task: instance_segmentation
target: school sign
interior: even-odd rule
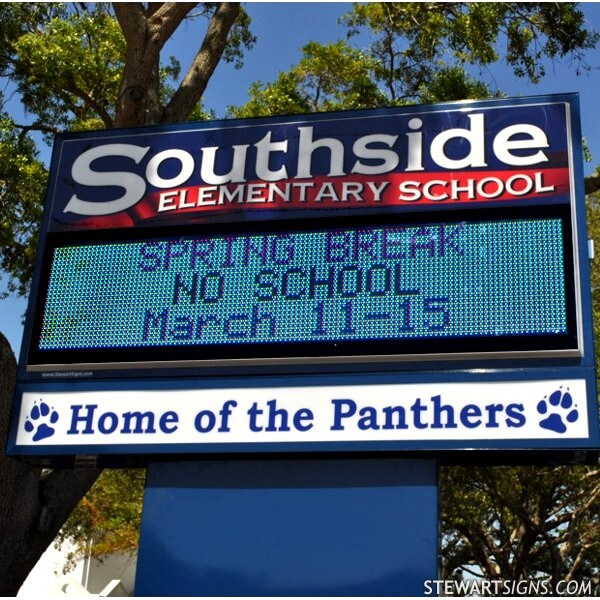
[[[105,456],[254,452],[419,451],[434,453],[463,450],[564,452],[585,458],[598,447],[598,425],[578,107],[577,95],[552,96],[68,134],[57,137],[34,284],[21,359],[8,452],[40,460],[80,455]]]

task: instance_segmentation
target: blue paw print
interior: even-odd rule
[[[34,442],[50,437],[55,433],[55,429],[51,425],[56,423],[59,417],[58,413],[44,402],[40,400],[39,406],[36,402],[31,410],[29,415],[25,422],[24,427],[27,432],[35,432],[32,438]]]
[[[572,397],[568,390],[563,391],[562,387],[555,391],[548,397],[547,396],[538,403],[537,408],[538,413],[543,416],[548,415],[543,419],[539,423],[541,427],[561,434],[567,432],[567,426],[564,422],[573,423],[579,418],[579,413],[574,405]]]

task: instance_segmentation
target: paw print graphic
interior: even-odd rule
[[[540,427],[562,434],[566,432],[568,427],[566,423],[573,423],[578,420],[579,414],[568,389],[564,392],[561,386],[558,390],[554,391],[549,397],[545,396],[542,400],[538,402],[537,409],[538,413],[544,417],[539,423]]]
[[[55,433],[55,429],[51,426],[57,422],[59,417],[58,413],[44,402],[40,400],[39,404],[35,402],[25,422],[24,427],[28,433],[34,432],[32,439],[35,442],[51,437]]]

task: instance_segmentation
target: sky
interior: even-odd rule
[[[326,43],[345,38],[346,29],[338,23],[339,17],[351,9],[351,4],[322,2],[304,3],[253,2],[245,5],[252,19],[252,29],[258,40],[253,50],[246,55],[243,68],[238,70],[221,62],[212,78],[204,98],[205,108],[214,110],[218,117],[223,117],[227,106],[243,104],[247,98],[247,91],[251,83],[258,80],[268,82],[275,80],[279,72],[287,70],[301,59],[301,48],[310,40]],[[489,84],[501,90],[508,96],[526,96],[576,92],[580,93],[582,131],[595,161],[584,166],[587,176],[600,161],[600,47],[586,57],[592,69],[590,73],[576,76],[574,67],[566,63],[556,63],[548,67],[546,78],[537,85],[515,78],[511,71],[499,64],[492,67],[483,74]],[[10,297],[0,301],[0,329],[8,339],[18,358],[23,331],[22,320],[28,302],[22,298]],[[185,67],[197,45],[189,40],[195,36],[194,24],[184,24],[164,53],[176,56]],[[600,31],[600,3],[591,2],[581,5],[591,28]],[[16,99],[10,107],[16,120],[22,122],[25,116]],[[363,36],[352,41],[358,47],[368,44],[368,39]],[[50,156],[47,148],[42,155]],[[4,287],[0,280],[0,290]]]

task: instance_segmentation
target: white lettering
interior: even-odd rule
[[[513,195],[517,196],[529,194],[533,190],[534,184],[532,178],[526,175],[522,174],[516,174],[507,179],[506,184],[506,188],[507,192]],[[521,182],[525,185],[520,189],[515,186],[516,182]],[[536,176],[540,174],[537,172]]]
[[[311,167],[312,165],[312,155],[315,150],[319,148],[327,148],[330,152],[330,163],[329,176],[341,176],[346,175],[343,168],[344,156],[344,147],[342,142],[335,138],[322,138],[317,140],[313,140],[313,127],[298,127],[300,133],[299,142],[297,177],[302,178],[308,178],[312,177]]]
[[[71,174],[75,182],[89,187],[101,187],[114,186],[121,187],[126,191],[121,197],[108,201],[91,202],[81,199],[76,195],[72,195],[63,212],[71,212],[82,215],[91,216],[114,214],[128,209],[135,205],[143,196],[146,190],[146,184],[143,178],[133,173],[124,171],[100,172],[92,170],[91,166],[94,161],[100,158],[112,156],[119,156],[132,159],[138,165],[151,147],[143,147],[130,144],[106,144],[83,152],[73,163]]]
[[[471,123],[471,129],[457,128],[446,130],[437,135],[432,141],[430,150],[433,160],[440,166],[447,169],[462,169],[470,167],[484,167],[488,165],[485,161],[484,128],[484,114],[472,114],[467,116]],[[446,156],[445,149],[446,145],[450,140],[462,138],[468,142],[470,148],[468,153],[463,158],[457,159],[452,159]]]
[[[399,195],[399,199],[403,201],[410,202],[416,201],[421,198],[420,183],[415,181],[402,181],[399,185],[400,194]]]
[[[516,155],[511,152],[513,150],[532,150],[542,148],[546,148],[549,146],[547,138],[544,132],[539,128],[533,125],[525,124],[517,124],[503,129],[495,136],[493,144],[493,150],[498,159],[507,164],[513,166],[527,166],[537,164],[548,160],[543,151],[539,150],[532,154]],[[510,139],[520,135],[524,135],[529,137],[524,139]]]
[[[507,179],[496,173],[481,174],[476,178],[469,179],[442,172],[487,167],[486,145],[497,160],[510,167],[524,167],[548,161],[544,149],[549,147],[548,137],[540,127],[526,123],[517,123],[499,130],[491,142],[486,137],[486,113],[465,114],[461,123],[467,122],[467,126],[447,129],[433,125],[429,131],[423,131],[425,118],[414,117],[394,124],[405,128],[403,134],[375,133],[358,137],[350,130],[339,137],[318,137],[313,126],[297,126],[298,136],[273,141],[273,135],[285,136],[277,129],[262,131],[254,143],[225,146],[199,147],[197,153],[173,147],[150,155],[151,147],[131,144],[106,144],[86,150],[74,160],[71,170],[72,179],[78,186],[63,211],[89,216],[111,215],[131,208],[146,195],[148,186],[157,190],[158,199],[154,200],[157,212],[212,205],[272,203],[280,199],[284,202],[381,202],[390,181],[366,182],[348,175],[377,175],[425,171],[424,162],[432,169],[430,181],[400,181],[398,199],[403,202],[414,202],[424,197],[433,203],[466,198],[495,199],[506,193],[518,198],[533,193],[555,192],[555,186],[544,186],[543,172],[506,174]],[[118,188],[108,195],[98,193],[85,200],[83,188]],[[339,181],[307,181],[316,177],[346,177]],[[127,171],[128,162],[126,158],[140,165],[139,172]],[[292,156],[298,155],[295,175],[288,150]],[[125,164],[122,170],[109,171],[111,164]]]
[[[198,189],[198,205],[215,205],[216,201],[214,195],[218,188],[215,186],[206,186]]]
[[[357,160],[352,169],[351,173],[368,174],[379,174],[391,172],[398,166],[399,160],[397,153],[391,150],[383,148],[370,148],[369,145],[379,143],[384,144],[391,148],[399,137],[396,135],[374,134],[361,137],[357,139],[353,146],[353,151],[356,157],[370,160],[381,161],[379,165],[366,165]]]
[[[190,178],[194,170],[194,159],[188,152],[176,149],[170,149],[159,153],[152,158],[149,162],[146,169],[146,177],[148,182],[152,185],[159,188],[174,188],[180,186]],[[179,161],[181,166],[178,175],[170,179],[165,179],[159,175],[158,171],[161,164],[165,161],[171,159]]]
[[[209,184],[218,185],[232,182],[237,183],[246,181],[244,177],[246,157],[247,150],[250,145],[246,144],[244,145],[232,145],[233,153],[232,166],[229,172],[219,175],[215,174],[215,169],[216,155],[220,147],[206,147],[201,149],[203,155],[200,174],[201,178],[204,182]]]
[[[438,180],[431,180],[433,181],[426,182],[423,188],[423,192],[424,196],[433,201],[440,201],[448,199],[448,194],[444,191],[443,193],[435,194],[432,192],[432,188],[437,187],[441,187],[445,189],[447,182],[442,181]]]
[[[378,186],[376,182],[367,182],[367,185],[372,192],[374,197],[373,199],[375,202],[379,202],[382,200],[381,195],[386,188],[389,184],[389,182],[381,182]]]
[[[259,178],[265,181],[276,181],[287,178],[287,171],[284,165],[277,170],[273,172],[269,166],[269,157],[272,152],[287,152],[288,144],[287,140],[276,142],[271,142],[271,130],[259,141],[254,145],[257,149],[256,168],[256,173]]]
[[[406,172],[423,171],[424,169],[422,162],[423,151],[422,148],[422,132],[415,131],[423,125],[422,119],[414,118],[408,122],[408,127],[414,131],[405,134],[409,140],[408,145],[408,162]]]
[[[488,199],[492,199],[500,196],[504,191],[504,182],[500,179],[496,177],[488,177],[481,180],[477,183],[477,191],[478,195]]]
[[[159,201],[158,212],[161,212],[169,210],[174,210],[178,208],[174,201],[179,195],[179,191],[177,189],[176,191],[166,192],[162,192],[159,196]]]

